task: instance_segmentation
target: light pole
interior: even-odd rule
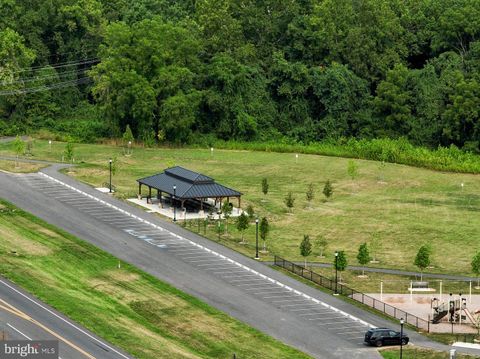
[[[126,154],[131,154],[131,141],[128,141],[128,153]]]
[[[256,227],[256,252],[255,259],[259,259],[258,242],[258,232],[259,220],[257,217],[255,221]]]
[[[176,208],[175,204],[176,194],[176,185],[174,185],[173,188],[174,193],[173,194],[173,199],[172,203],[174,211],[174,217],[173,221],[176,222]]]
[[[112,159],[110,159],[109,162],[109,172],[110,174],[109,179],[110,177],[109,184],[109,193],[112,193]]]
[[[334,295],[338,295],[338,289],[337,291],[338,281],[338,251],[335,251],[335,291]]]
[[[400,334],[400,359],[404,358],[403,357],[403,330],[404,320],[402,317],[400,320],[401,329]]]

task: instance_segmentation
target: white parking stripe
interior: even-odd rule
[[[157,225],[124,210],[97,197],[90,194],[86,193],[79,189],[52,177],[40,171],[40,175],[79,194],[96,201],[100,204],[104,205],[109,208],[125,214],[130,218],[145,224],[145,227],[154,228],[170,234],[174,238],[180,240],[184,240],[193,246],[204,251],[205,253],[212,254],[225,261],[226,260],[232,264],[249,272],[256,275],[258,279],[253,278],[249,279],[234,279],[229,282],[236,286],[249,285],[255,284],[254,281],[264,281],[263,285],[269,284],[268,281],[275,286],[282,288],[301,296],[310,301],[318,306],[322,306],[329,309],[334,313],[340,314],[344,317],[362,324],[366,326],[373,327],[372,325],[330,305],[299,291],[292,288],[274,279],[260,273],[251,268],[197,243],[169,231]],[[143,238],[145,241],[150,242],[151,238]],[[126,227],[120,228],[129,232]],[[131,235],[138,237],[133,231]],[[281,306],[282,307],[286,307],[293,304]],[[242,283],[246,281],[248,283]]]

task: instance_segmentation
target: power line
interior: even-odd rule
[[[56,72],[52,74],[48,74],[40,76],[32,77],[20,78],[10,81],[5,81],[0,83],[0,86],[5,86],[17,84],[21,84],[39,81],[42,81],[50,79],[60,79],[67,76],[71,75],[75,75],[76,76],[86,71],[88,69],[79,69],[75,70],[72,70],[58,73]]]
[[[44,69],[48,69],[52,68],[55,69],[73,66],[86,65],[98,62],[100,62],[100,58],[89,58],[91,59],[78,60],[60,63],[55,64],[51,65],[38,66],[34,67],[20,69],[15,71],[12,71],[12,73],[17,73],[31,71],[39,71]]]
[[[83,77],[78,79],[61,82],[47,86],[46,85],[37,87],[21,89],[22,90],[10,90],[0,91],[0,96],[18,95],[23,94],[33,93],[52,90],[56,89],[63,88],[80,85],[81,84],[85,84],[91,82],[91,79],[88,77]]]

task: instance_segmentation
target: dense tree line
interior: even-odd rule
[[[454,144],[467,150],[480,151],[480,1],[474,0],[194,0],[3,0],[0,5],[0,104],[1,132],[12,132],[41,127],[59,128],[59,118],[90,118],[80,132],[101,135],[119,136],[129,123],[135,137],[146,140],[164,139],[182,144],[209,135],[224,139],[253,140],[288,138],[303,143],[345,137],[367,138],[382,137],[404,137],[416,144],[433,146]]]

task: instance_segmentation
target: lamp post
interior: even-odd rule
[[[110,173],[109,179],[110,177],[109,182],[109,193],[112,193],[112,159],[110,159],[109,162],[109,175]]]
[[[400,334],[400,359],[404,358],[403,357],[403,330],[404,320],[402,317],[400,320],[401,329]]]
[[[131,141],[128,141],[128,153],[126,154],[131,154]]]
[[[258,232],[259,220],[257,217],[255,221],[256,227],[256,252],[255,259],[259,259],[258,242]]]
[[[173,199],[172,203],[174,211],[174,217],[173,221],[176,222],[176,209],[175,205],[176,193],[176,185],[174,185],[173,188],[174,193],[173,194]]]
[[[338,251],[335,251],[335,291],[334,295],[338,295],[338,287],[337,289],[338,283]]]

